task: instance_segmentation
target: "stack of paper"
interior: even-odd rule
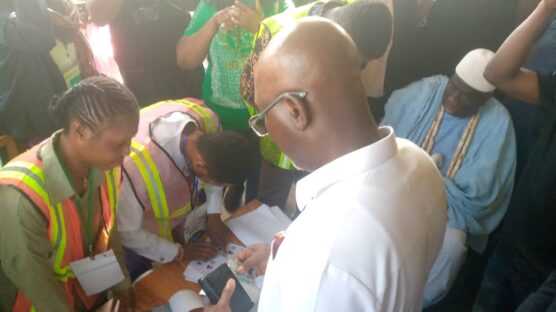
[[[226,223],[227,227],[231,230],[244,245],[247,246],[254,244],[269,243],[274,239],[275,234],[286,229],[290,225],[291,221],[277,206],[270,207],[264,204],[256,209],[242,216],[228,220]]]

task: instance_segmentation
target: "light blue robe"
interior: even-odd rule
[[[481,252],[485,249],[488,236],[500,222],[505,214],[509,203],[513,187],[516,162],[516,150],[514,128],[507,110],[493,97],[483,106],[476,130],[460,167],[453,179],[444,178],[448,202],[448,226],[468,233],[468,245],[476,251]],[[385,116],[382,123],[394,127],[397,136],[408,139],[418,145],[422,144],[440,107],[444,91],[449,79],[444,76],[433,76],[413,83],[406,87],[393,93],[385,106]]]

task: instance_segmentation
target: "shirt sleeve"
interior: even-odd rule
[[[119,198],[119,206],[117,218],[119,230],[118,228],[119,237],[123,246],[131,249],[140,255],[157,262],[165,263],[173,260],[177,254],[178,248],[176,245],[142,228],[143,215],[144,211],[134,194],[129,181],[125,175],[124,177]]]
[[[205,190],[207,197],[207,214],[220,214],[223,204],[223,187],[210,184],[207,183],[205,186]]]
[[[55,278],[50,260],[54,255],[47,233],[47,222],[42,212],[18,191],[10,187],[0,187],[0,198],[2,198],[2,216],[0,220],[0,257],[4,273],[19,290],[24,292],[38,311],[49,312],[72,311],[65,297],[64,291],[60,283]]]
[[[206,0],[201,0],[198,5],[189,24],[185,30],[183,36],[190,36],[194,34],[202,28],[210,19],[217,11],[217,8],[207,3]]]
[[[349,273],[331,264],[330,263],[322,277],[322,278],[315,305],[315,311],[381,311],[380,303],[373,292],[360,282],[359,280]],[[338,285],[341,285],[342,289],[350,291],[338,291]]]
[[[46,0],[18,0],[14,1],[0,1],[0,45],[9,47],[13,49],[22,50],[28,52],[39,52],[50,51],[55,45],[55,39],[54,35],[47,12]]]

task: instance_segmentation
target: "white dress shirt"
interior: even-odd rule
[[[119,197],[119,205],[117,217],[118,223],[118,228],[122,245],[133,250],[138,254],[154,261],[165,263],[173,260],[177,254],[178,249],[177,245],[160,237],[156,233],[152,233],[142,228],[143,214],[143,210],[138,200],[134,194],[130,184],[125,175]],[[191,174],[184,157],[180,150],[180,134],[187,124],[192,122],[196,123],[194,119],[188,115],[180,112],[175,112],[157,119],[151,123],[152,139],[160,145],[168,154],[179,168],[188,175]],[[205,187],[205,191],[207,198],[207,214],[221,213],[223,188],[206,183]]]
[[[325,165],[298,182],[297,187],[297,203],[302,212],[290,226],[285,237],[274,258],[270,257],[259,303],[259,311],[420,311],[425,283],[430,269],[442,244],[447,218],[447,206],[442,178],[433,162],[426,153],[409,141],[396,138],[391,127],[380,127],[382,140],[345,155]]]

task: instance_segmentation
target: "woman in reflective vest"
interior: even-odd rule
[[[71,263],[113,249],[123,274],[127,277],[127,271],[123,266],[123,255],[114,222],[120,181],[120,166],[124,158],[130,151],[130,143],[137,130],[139,117],[137,101],[130,91],[118,82],[106,77],[92,77],[83,81],[68,91],[50,106],[51,112],[63,128],[48,139],[17,157],[0,170],[0,214],[0,256],[1,262],[0,311],[84,311],[93,309],[102,303],[102,294],[88,296],[72,270]],[[126,311],[134,302],[128,277],[112,288]]]

